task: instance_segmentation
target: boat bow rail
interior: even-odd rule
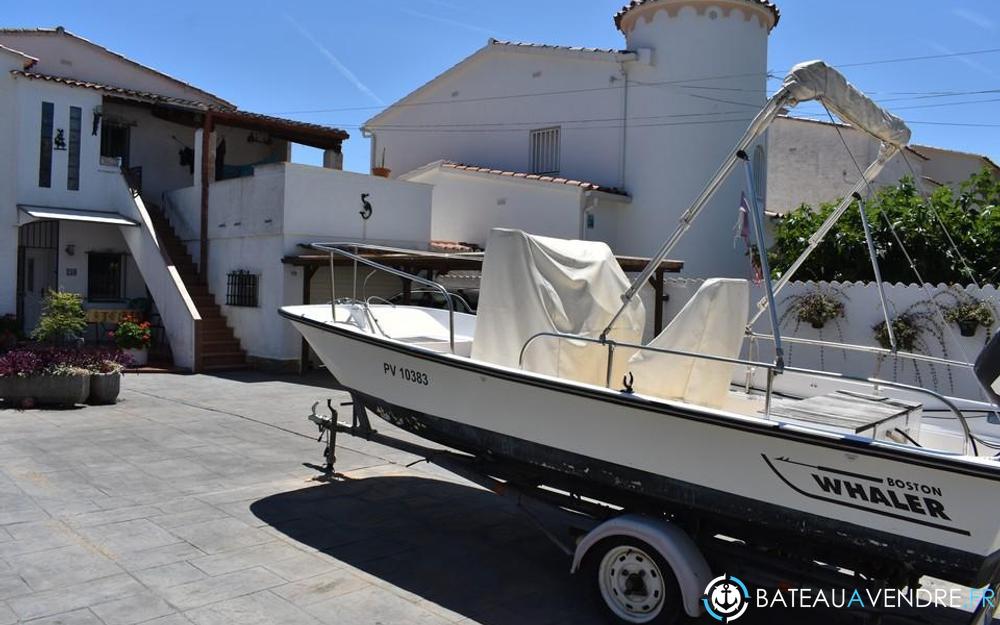
[[[448,253],[426,252],[358,242],[319,242],[310,244],[310,248],[329,253],[330,259],[331,302],[332,314],[331,319],[336,319],[335,308],[338,301],[336,296],[334,264],[334,256],[340,256],[353,261],[354,275],[351,301],[363,307],[365,313],[370,319],[375,320],[374,327],[379,328],[378,323],[371,311],[368,302],[369,298],[357,298],[357,268],[359,263],[427,287],[443,295],[449,316],[449,346],[451,354],[455,354],[454,298],[461,296],[453,294],[445,287],[439,283],[376,261],[361,254],[361,250],[386,254],[403,254],[446,259],[452,258],[475,259],[482,260],[482,253]]]

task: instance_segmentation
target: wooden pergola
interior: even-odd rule
[[[412,274],[427,270],[432,278],[453,271],[477,271],[481,269],[483,253],[435,254],[414,250],[413,253],[360,252],[359,255]],[[302,268],[304,273],[302,299],[304,305],[311,302],[311,279],[321,267],[330,267],[330,255],[302,246],[310,250],[298,255],[285,256],[282,260],[283,264]],[[654,332],[658,335],[663,326],[664,286],[665,273],[678,273],[683,267],[683,261],[664,260],[649,281],[655,293]],[[649,258],[630,256],[616,256],[618,262],[625,273],[639,273],[650,262]],[[334,267],[350,267],[355,262],[346,257],[334,256],[333,263]],[[402,279],[402,290],[405,303],[409,303],[412,284],[410,280]]]

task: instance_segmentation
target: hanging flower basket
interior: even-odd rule
[[[965,337],[973,337],[981,326],[988,328],[994,323],[995,317],[992,306],[984,301],[973,299],[967,299],[944,311],[945,319],[958,325],[961,335]]]

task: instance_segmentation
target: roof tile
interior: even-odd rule
[[[614,16],[614,22],[616,27],[621,31],[621,22],[625,15],[630,11],[638,7],[648,4],[661,1],[659,0],[630,0],[630,2],[622,7]],[[776,25],[780,19],[780,11],[775,3],[768,0],[742,0],[745,2],[762,6],[770,10],[774,17],[774,25]]]
[[[180,98],[75,79],[19,70],[11,70],[13,75],[33,80],[41,80],[81,88],[91,89],[104,92],[113,96],[172,106],[199,111],[210,111],[224,119],[265,122],[277,124],[305,132],[323,133],[327,135],[336,135],[341,141],[350,137],[345,131],[331,127],[244,111]]]
[[[440,166],[450,169],[523,179],[577,187],[587,190],[596,191],[628,197],[626,192],[618,188],[604,186],[590,182],[545,175],[502,170],[447,161],[443,161]]]

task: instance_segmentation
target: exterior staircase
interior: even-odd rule
[[[202,371],[213,371],[243,369],[248,367],[246,354],[228,323],[207,284],[199,272],[183,241],[179,238],[160,207],[147,202],[147,209],[162,247],[175,267],[201,317],[200,358]]]

